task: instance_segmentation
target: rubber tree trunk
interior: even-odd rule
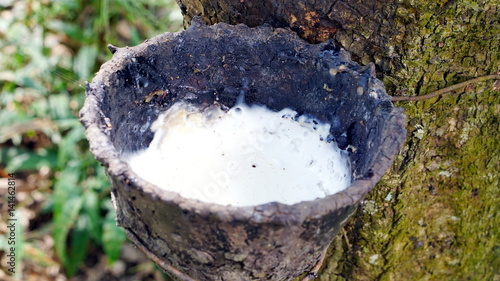
[[[399,102],[406,110],[408,139],[392,169],[366,199],[356,215],[335,240],[320,274],[320,280],[500,280],[500,188],[499,184],[500,164],[500,81],[491,80],[473,84],[447,95],[418,102]],[[385,81],[388,92],[394,96],[422,95],[479,76],[500,73],[500,0],[465,1],[441,0],[312,1],[202,0],[177,0],[184,14],[186,27],[194,15],[202,16],[208,23],[226,22],[231,24],[244,23],[252,27],[266,23],[276,27],[289,27],[309,42],[320,42],[331,39],[353,54],[353,58],[362,64],[375,62],[379,77]]]

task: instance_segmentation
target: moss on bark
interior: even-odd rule
[[[396,11],[395,28],[404,32],[391,39],[392,43],[388,43],[391,49],[400,50],[399,54],[385,54],[391,64],[384,77],[386,86],[396,94],[405,94],[410,95],[423,94],[475,77],[494,73],[499,70],[500,38],[500,0],[485,0],[481,1],[405,1],[416,3],[399,5]]]
[[[357,222],[352,222],[349,228],[354,249],[350,259],[353,269],[347,272],[353,280],[494,280],[500,279],[500,218],[498,214],[500,203],[499,169],[500,165],[500,96],[498,90],[498,81],[489,81],[468,87],[454,94],[421,102],[399,103],[405,107],[408,118],[408,137],[406,145],[392,170],[366,199],[365,206],[358,211]],[[395,92],[413,95],[420,95],[474,77],[498,72],[500,65],[500,10],[498,1],[437,1],[432,4],[421,2],[398,7],[398,23],[406,26],[400,57],[401,68],[386,75],[384,80]],[[401,18],[412,19],[405,22]]]
[[[392,169],[366,199],[356,218],[348,227],[351,246],[345,254],[350,256],[349,260],[352,268],[343,274],[351,280],[494,280],[500,266],[500,236],[498,208],[500,204],[499,184],[500,142],[499,126],[500,95],[483,83],[467,93],[438,100],[431,100],[406,106],[408,115],[412,116],[407,127],[409,132],[407,145]]]

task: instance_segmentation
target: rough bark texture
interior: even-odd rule
[[[400,103],[405,107],[408,118],[408,139],[391,171],[369,196],[343,234],[337,237],[319,280],[500,280],[500,274],[500,209],[499,165],[500,161],[500,99],[498,81],[489,81],[470,86],[455,94],[418,102]],[[304,38],[312,42],[322,41],[331,36],[363,64],[374,62],[390,93],[394,95],[421,95],[475,77],[500,72],[500,4],[498,0],[460,1],[278,1],[274,2],[227,0],[214,1],[196,0],[177,0],[184,12],[187,25],[192,16],[201,15],[209,24],[222,21],[234,24],[242,22],[252,25],[266,23],[276,26],[289,26]]]
[[[401,108],[394,108],[380,80],[376,79],[373,64],[363,67],[351,61],[348,54],[330,42],[315,45],[307,43],[289,30],[265,26],[250,28],[244,25],[233,26],[224,24],[206,26],[199,21],[184,32],[162,34],[135,47],[123,48],[109,47],[114,54],[112,60],[103,65],[87,88],[86,102],[80,113],[93,154],[102,162],[113,183],[112,194],[117,213],[117,223],[124,228],[131,239],[164,269],[179,280],[227,280],[236,281],[259,280],[288,280],[310,270],[364,197],[386,172],[401,147],[406,134],[405,119]],[[300,114],[309,114],[321,121],[331,123],[329,139],[336,140],[340,148],[348,150],[354,182],[345,190],[323,198],[289,205],[274,202],[257,206],[241,207],[224,206],[183,198],[176,193],[164,191],[145,181],[128,168],[121,156],[148,146],[152,138],[151,125],[160,112],[167,110],[174,102],[184,101],[204,108],[218,103],[225,108],[233,107],[241,97],[249,104],[262,104],[276,111],[291,107]],[[233,167],[212,175],[222,180],[230,175]],[[200,185],[198,192],[207,191]],[[257,145],[251,149],[259,150]]]

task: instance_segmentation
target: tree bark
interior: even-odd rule
[[[499,185],[500,157],[500,81],[491,80],[473,84],[447,95],[416,102],[397,102],[406,109],[408,134],[406,144],[391,169],[366,199],[354,217],[332,244],[318,280],[500,280],[500,189]],[[403,1],[387,0],[365,1],[327,1],[177,0],[184,14],[186,27],[192,17],[198,15],[211,24],[222,22],[233,24],[242,23],[252,26],[267,24],[277,27],[289,27],[307,41],[314,43],[331,39],[350,52],[360,64],[375,63],[380,78],[384,81],[389,93],[395,96],[422,95],[476,77],[491,74],[500,74],[500,0],[441,0]]]

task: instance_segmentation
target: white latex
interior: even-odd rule
[[[126,157],[128,164],[137,175],[165,190],[176,192],[186,198],[225,205],[242,206],[258,205],[275,201],[287,204],[291,204],[323,197],[344,190],[351,182],[350,171],[346,154],[338,148],[334,142],[326,142],[330,126],[326,124],[320,124],[312,118],[297,115],[295,111],[288,109],[277,112],[272,111],[263,106],[249,106],[242,103],[230,109],[227,113],[216,107],[201,112],[195,107],[178,102],[158,117],[151,127],[155,133],[153,140],[148,148]]]

